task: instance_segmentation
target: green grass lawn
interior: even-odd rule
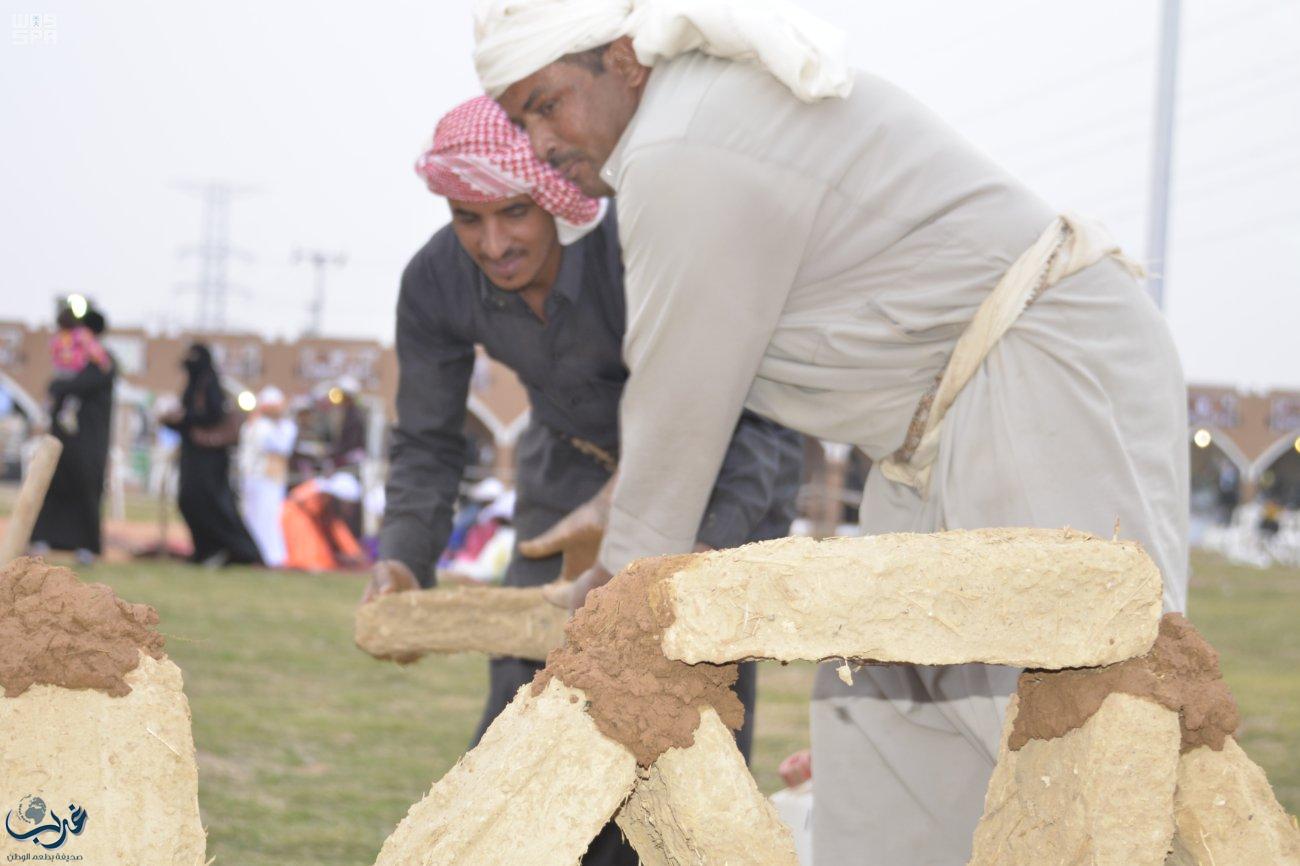
[[[158,499],[142,491],[130,490],[125,493],[122,499],[122,519],[133,522],[155,525],[160,517],[160,508],[166,508],[170,522],[178,525],[182,522],[179,510],[173,498],[161,504]],[[0,516],[7,516],[11,511],[19,490],[18,484],[11,482],[0,483]],[[105,505],[105,515],[110,518],[114,517],[111,505]],[[111,499],[105,496],[106,503]]]
[[[308,866],[370,864],[397,820],[459,757],[478,720],[485,683],[485,660],[474,656],[429,658],[406,669],[370,660],[351,645],[351,613],[363,583],[361,576],[305,576],[236,569],[214,572],[180,565],[144,564],[99,566],[84,577],[111,584],[123,598],[157,607],[171,656],[184,671],[199,756],[201,806],[216,866]],[[1200,555],[1194,561],[1192,617],[1222,653],[1226,676],[1243,709],[1242,745],[1265,768],[1284,805],[1294,813],[1300,805],[1300,653],[1300,570],[1238,568]],[[767,664],[761,670],[754,773],[765,792],[777,788],[776,765],[785,754],[807,744],[807,702],[813,667]]]

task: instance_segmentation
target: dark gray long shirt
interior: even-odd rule
[[[592,233],[564,250],[560,271],[545,304],[546,322],[542,322],[518,296],[493,287],[460,245],[450,226],[438,231],[412,259],[403,275],[397,310],[396,344],[400,373],[380,555],[405,562],[425,586],[432,585],[432,565],[446,544],[467,454],[463,430],[476,343],[519,375],[531,402],[530,424],[517,445],[516,530],[521,541],[536,536],[597,492],[609,478],[608,470],[570,443],[575,436],[617,454],[619,402],[627,375],[621,356],[626,312],[614,209]],[[801,468],[802,437],[748,411],[739,420],[699,532],[699,541],[717,548],[786,535],[794,513]],[[560,559],[528,560],[515,553],[506,574],[506,585],[536,585],[556,578]]]

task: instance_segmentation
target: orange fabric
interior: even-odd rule
[[[314,480],[300,485],[292,491],[282,510],[281,521],[286,543],[287,555],[284,567],[309,571],[333,570],[341,567],[336,557],[336,551],[350,557],[361,557],[361,547],[343,520],[330,514],[327,508],[329,496],[319,491]]]

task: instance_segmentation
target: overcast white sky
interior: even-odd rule
[[[197,302],[178,288],[195,277],[195,262],[179,254],[200,235],[200,204],[181,185],[216,178],[250,188],[232,207],[231,241],[252,257],[232,265],[232,280],[248,291],[230,297],[230,325],[280,335],[297,335],[306,321],[312,274],[291,260],[300,245],[347,252],[348,264],[330,275],[326,333],[391,339],[392,311],[402,266],[424,239],[446,221],[444,205],[426,192],[410,166],[441,112],[475,93],[468,0],[369,3],[289,2],[67,2],[4,0],[0,29],[0,318],[47,319],[56,294],[76,289],[96,297],[116,324],[189,325]],[[891,78],[915,93],[1058,206],[1099,216],[1137,258],[1145,254],[1146,203],[1159,10],[1157,0],[906,0],[803,0],[804,5],[850,31],[853,64]],[[1300,0],[1185,0],[1167,309],[1190,379],[1252,386],[1300,386]],[[55,15],[56,44],[15,44],[12,14]]]

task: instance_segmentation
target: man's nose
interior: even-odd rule
[[[488,218],[485,222],[482,237],[482,249],[485,256],[491,259],[496,259],[501,257],[509,247],[509,239],[500,221]]]
[[[544,124],[535,122],[528,125],[527,132],[534,152],[537,158],[543,162],[549,163],[551,159],[558,151],[557,142],[555,137]]]

